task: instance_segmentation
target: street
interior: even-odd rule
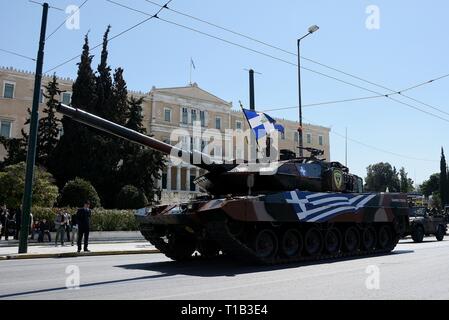
[[[161,254],[25,260],[19,261],[0,261],[1,272],[0,285],[0,299],[177,299],[196,300],[213,299],[249,299],[253,300],[278,299],[449,299],[449,241],[437,242],[428,237],[424,243],[415,244],[408,240],[403,240],[390,255],[306,264],[299,264],[267,267],[263,266],[246,266],[225,258],[219,258],[212,261],[195,261],[184,263],[172,262]],[[80,289],[67,289],[66,284],[76,283],[71,281],[75,270],[79,270]]]

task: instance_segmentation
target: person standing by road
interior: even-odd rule
[[[71,222],[70,220],[71,226],[71,245],[74,246],[74,243],[78,241],[74,239],[77,239],[78,237],[78,229],[77,214],[73,214],[71,217]]]
[[[91,216],[90,201],[86,201],[83,208],[78,209],[76,216],[77,221],[78,225],[78,237],[77,241],[78,249],[78,253],[81,252],[81,244],[84,236],[84,252],[90,252],[88,249],[88,242],[89,236],[90,222]]]
[[[8,241],[9,232],[8,228],[9,218],[9,212],[6,206],[6,204],[4,204],[1,209],[0,212],[0,222],[2,226],[0,236],[0,241],[3,235],[4,237],[5,235],[5,240]]]
[[[48,241],[51,242],[50,225],[48,221],[44,218],[40,223],[39,228],[39,242],[44,242],[44,236],[47,235],[48,237]]]
[[[67,220],[66,222],[66,217],[62,211],[58,211],[58,213],[55,219],[56,237],[55,242],[55,246],[57,246],[59,237],[61,237],[61,246],[64,246],[64,241],[65,231]]]

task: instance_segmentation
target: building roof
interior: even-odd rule
[[[212,94],[201,88],[195,83],[191,84],[191,85],[183,87],[163,88],[155,88],[154,86],[150,93],[159,93],[179,96],[199,100],[203,100],[215,103],[222,104],[230,105],[230,103]]]

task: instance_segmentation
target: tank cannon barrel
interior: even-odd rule
[[[216,163],[207,155],[198,151],[192,151],[184,150],[161,141],[149,136],[130,129],[80,109],[74,108],[60,103],[56,111],[78,122],[99,130],[129,141],[161,152],[166,155],[173,155],[178,158],[184,160],[188,157],[190,163],[200,168],[211,171],[215,170],[221,167],[223,165]],[[197,159],[199,161],[193,161]]]

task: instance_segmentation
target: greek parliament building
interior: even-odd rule
[[[171,133],[176,129],[185,129],[192,135],[192,122],[201,123],[202,130],[211,129],[217,129],[224,135],[226,129],[247,130],[248,126],[242,111],[236,111],[232,109],[232,102],[228,102],[202,89],[196,84],[192,84],[185,87],[167,88],[158,88],[154,87],[147,93],[129,91],[130,95],[144,98],[143,109],[144,120],[148,133],[157,139],[170,143]],[[27,108],[31,109],[34,83],[34,74],[30,72],[0,67],[0,135],[9,138],[21,137],[21,131],[28,116]],[[167,203],[184,200],[201,192],[192,181],[202,173],[198,168],[187,164],[181,164],[177,166],[168,166],[166,171],[162,173],[162,178],[159,182],[159,186],[162,190],[162,202]],[[305,124],[303,128],[304,140],[304,146],[316,148],[324,150],[324,157],[330,160],[330,151],[329,138],[330,128],[315,125]],[[278,123],[284,125],[285,133],[281,136],[279,144],[280,149],[287,149],[297,152],[298,138],[298,122],[276,119]],[[62,92],[60,98],[61,102],[70,105],[73,79],[58,78],[59,87]],[[242,159],[248,155],[246,151],[234,146],[233,154],[235,158]],[[201,144],[204,148],[204,141],[195,141],[191,138],[181,142],[189,147],[193,144]],[[223,148],[215,146],[212,155],[224,154]],[[41,94],[40,104],[40,111],[44,109],[45,99]],[[43,78],[41,93],[44,85],[52,79],[47,76]],[[4,159],[5,153],[4,148],[0,145],[0,159]]]

